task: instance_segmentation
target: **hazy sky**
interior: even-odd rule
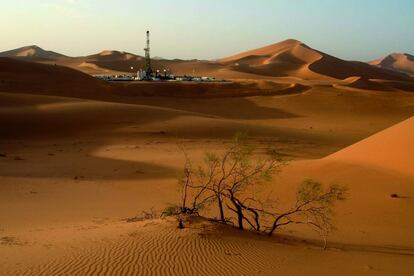
[[[298,39],[312,47],[344,59],[369,60],[381,57],[392,52],[406,52],[414,54],[414,0],[173,0],[22,0],[0,0],[0,51],[35,44],[43,48],[69,55],[86,55],[95,53],[105,49],[113,49],[127,51],[142,55],[145,42],[145,30],[150,29],[152,36],[152,55],[168,58],[192,58],[209,59],[223,57],[290,38]]]

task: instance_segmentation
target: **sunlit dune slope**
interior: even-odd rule
[[[272,187],[278,194],[283,195],[278,204],[289,206],[295,193],[295,187],[304,179],[313,179],[325,184],[333,183],[344,185],[348,188],[348,199],[337,206],[336,210],[335,222],[337,229],[331,236],[331,240],[340,241],[355,244],[375,244],[390,248],[404,248],[414,250],[414,239],[410,233],[414,230],[414,216],[412,211],[414,207],[414,117],[413,117],[319,160],[293,162],[286,167],[277,183]],[[309,235],[306,231],[295,229],[295,235]]]
[[[414,117],[413,117],[392,127],[374,135],[349,147],[342,150],[328,157],[330,160],[339,160],[357,164],[379,167],[384,169],[398,172],[404,174],[414,175]]]

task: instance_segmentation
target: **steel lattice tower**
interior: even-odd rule
[[[147,38],[146,43],[146,48],[144,49],[145,53],[145,63],[146,61],[145,67],[145,71],[148,78],[152,75],[153,72],[151,66],[150,48],[150,33],[148,30],[146,33]]]

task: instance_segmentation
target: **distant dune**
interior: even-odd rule
[[[404,53],[393,53],[383,58],[370,62],[371,65],[374,65],[379,67],[393,70],[402,72],[414,77],[414,56]]]
[[[91,55],[84,57],[80,57],[76,58],[77,64],[72,64],[72,67],[75,67],[77,69],[82,70],[81,68],[85,69],[84,64],[90,64],[89,69],[94,69],[92,73],[104,73],[113,71],[120,72],[129,72],[127,73],[135,72],[139,69],[136,64],[143,64],[144,62],[142,57],[131,53],[112,50],[106,50],[99,53]],[[102,72],[103,69],[106,72]]]
[[[395,81],[414,81],[408,75],[392,70],[386,66],[373,66],[366,63],[353,61],[346,61],[332,56],[311,48],[298,40],[290,39],[281,42],[214,61],[196,60],[187,60],[154,58],[152,62],[153,68],[162,72],[166,70],[177,75],[183,75],[214,76],[219,78],[240,79],[254,79],[278,77],[291,77],[303,80],[342,80],[352,77],[359,77],[365,80],[376,79]],[[96,54],[82,57],[69,57],[56,53],[43,50],[35,45],[1,53],[0,56],[14,58],[25,59],[38,62],[61,65],[73,68],[89,74],[111,74],[134,73],[139,69],[145,67],[145,61],[142,56],[136,55],[131,53],[112,50],[106,50]],[[412,68],[412,56],[406,56],[406,60],[400,58],[398,62],[393,63],[397,69]]]
[[[231,67],[232,70],[262,75],[275,76],[273,77],[293,76],[305,79],[326,79],[328,78],[341,79],[357,76],[368,79],[407,80],[403,75],[377,68],[361,62],[348,61],[342,60],[311,48],[297,40],[290,39],[285,41],[254,50],[249,51],[226,58],[221,59],[218,61]]]
[[[24,58],[34,60],[57,60],[55,59],[69,58],[66,56],[52,51],[48,51],[41,48],[35,45],[31,45],[33,46],[27,46],[12,50],[0,53],[0,57],[19,58]]]
[[[309,70],[308,66],[322,58],[322,57],[319,53],[309,48],[297,40],[290,39],[282,42],[242,53],[226,58],[221,59],[218,61],[231,67],[232,70],[272,76],[286,76],[291,75],[305,77],[305,76],[314,78],[323,77]]]
[[[86,61],[95,62],[111,62],[116,61],[138,61],[143,59],[143,57],[130,53],[111,50],[105,50],[97,54],[87,56],[84,58]]]

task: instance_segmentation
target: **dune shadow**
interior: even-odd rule
[[[133,105],[125,105],[63,99],[48,99],[48,97],[27,95],[7,95],[10,99],[11,106],[0,108],[0,150],[3,156],[0,161],[5,164],[0,173],[1,176],[46,178],[50,177],[67,178],[80,180],[85,179],[117,179],[121,178],[142,179],[172,177],[176,175],[175,170],[171,167],[136,161],[119,160],[93,156],[93,152],[98,148],[107,145],[107,141],[115,136],[118,129],[126,126],[147,124],[154,121],[170,119],[179,116],[180,112]],[[30,146],[30,152],[36,151],[35,155],[25,152],[26,144],[34,143],[39,146],[38,141],[52,141],[56,144],[45,147],[43,142],[41,148],[37,146]],[[92,146],[84,143],[89,140],[94,140]],[[63,141],[67,147],[58,146]],[[43,146],[45,152],[40,151]],[[10,144],[14,148],[8,148]],[[19,147],[16,152],[16,144]]]
[[[52,156],[43,157],[40,159],[34,160],[27,158],[23,155],[22,160],[13,160],[12,156],[7,159],[0,160],[8,163],[8,170],[3,170],[0,175],[6,177],[46,178],[52,178],[73,179],[73,181],[113,180],[128,179],[141,180],[171,178],[175,178],[178,174],[177,170],[172,167],[137,161],[120,160],[93,156],[86,156],[79,154],[74,161],[73,156],[65,156],[65,153],[57,153]],[[33,162],[33,166],[25,166],[24,172],[21,170],[22,165]],[[15,162],[15,166],[10,166],[11,162]]]
[[[4,107],[0,108],[0,139],[24,139],[30,137],[44,138],[63,137],[75,137],[83,133],[96,133],[109,132],[114,129],[130,125],[142,125],[157,121],[167,120],[179,116],[184,115],[179,111],[155,108],[146,106],[130,105],[102,102],[93,102],[76,99],[72,101],[65,99],[59,101],[55,99],[48,100],[45,96],[26,96],[34,102],[31,106],[19,97],[22,95],[13,95],[11,103],[14,103],[9,107]],[[0,96],[5,95],[0,92]]]
[[[182,111],[191,112],[210,117],[219,117],[227,119],[253,120],[260,119],[275,119],[300,117],[299,115],[274,107],[259,106],[255,102],[248,98],[228,98],[196,99],[174,98],[166,98],[138,97],[132,100],[138,104],[154,106],[174,109]]]
[[[385,70],[371,65],[363,62],[353,61],[344,61],[328,55],[324,54],[322,58],[309,65],[310,70],[316,73],[334,78],[343,80],[350,77],[358,76],[364,79],[382,79],[387,80],[406,81],[410,81],[410,78],[404,74],[399,72],[389,70]]]

